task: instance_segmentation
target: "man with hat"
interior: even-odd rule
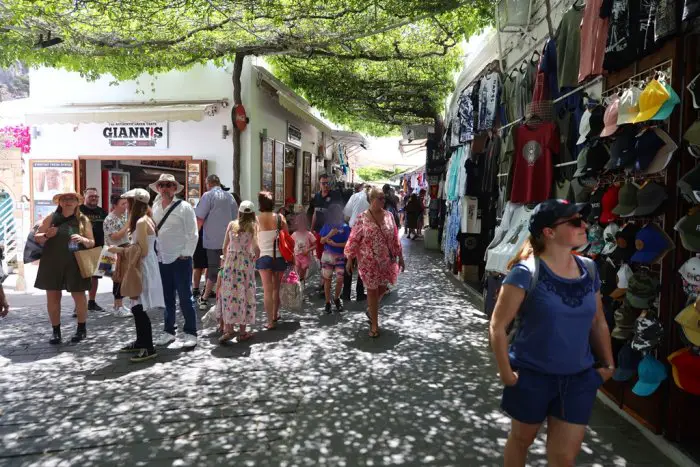
[[[197,320],[192,292],[193,256],[198,240],[198,229],[194,210],[190,204],[174,197],[185,188],[170,174],[161,174],[158,180],[148,187],[160,194],[160,199],[153,204],[153,219],[157,225],[158,237],[159,263],[165,306],[164,330],[156,340],[154,345],[165,346],[175,341],[176,322],[175,297],[177,293],[185,321],[184,332],[184,348],[194,348],[197,344]]]

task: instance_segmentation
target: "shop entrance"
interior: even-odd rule
[[[284,182],[284,194],[285,192],[284,200],[291,198],[296,199],[296,172],[299,149],[285,144],[285,159]]]

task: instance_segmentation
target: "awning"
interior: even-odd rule
[[[279,104],[284,108],[301,119],[315,127],[329,136],[332,130],[320,119],[314,115],[308,110],[304,109],[301,104],[297,102],[294,98],[287,95],[278,89],[277,95]]]
[[[133,105],[87,106],[65,106],[30,109],[26,111],[26,121],[27,125],[50,124],[67,124],[90,123],[123,122],[158,121],[200,121],[204,118],[206,109],[213,104],[173,104],[171,105]]]

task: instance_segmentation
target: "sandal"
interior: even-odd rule
[[[233,332],[229,332],[231,333],[224,333],[218,340],[220,344],[224,344],[229,342],[235,338],[237,333]]]
[[[372,324],[371,316],[369,312],[370,311],[366,311],[366,313],[365,313],[367,318],[368,324]]]
[[[375,331],[370,330],[369,335],[370,338],[376,338],[380,337],[380,333],[379,330],[375,330]]]
[[[278,317],[275,317],[273,321],[276,322],[277,322],[281,319],[279,315],[276,316]]]
[[[253,338],[253,334],[248,332],[244,332],[246,333],[239,335],[237,340],[238,340],[239,344],[241,342],[247,341]]]
[[[265,328],[267,330],[275,330],[277,326],[275,325],[277,324],[272,324],[274,325],[266,325]]]

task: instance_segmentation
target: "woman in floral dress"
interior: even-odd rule
[[[357,258],[359,274],[367,290],[368,304],[367,316],[370,323],[370,329],[369,336],[374,338],[379,337],[378,320],[378,306],[382,296],[386,293],[388,284],[395,284],[399,273],[399,267],[402,272],[406,269],[397,227],[392,214],[384,209],[385,194],[377,189],[372,189],[370,193],[370,208],[358,217],[344,250],[346,258],[346,270],[352,275],[353,259]]]
[[[255,324],[256,304],[255,262],[260,252],[257,242],[257,226],[253,203],[249,201],[243,201],[239,208],[239,218],[230,223],[227,229],[223,247],[225,254],[224,264],[221,276],[221,285],[217,299],[224,333],[219,340],[222,344],[230,341],[236,336],[235,325],[239,326],[237,340],[241,342],[249,339],[253,336],[246,330],[247,325]]]

